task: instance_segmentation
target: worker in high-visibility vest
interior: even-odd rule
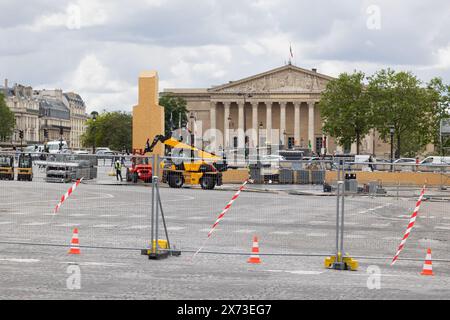
[[[121,183],[123,181],[122,176],[122,165],[120,160],[118,159],[115,163],[114,167],[115,165],[116,175],[117,181],[119,181],[119,176],[120,178]]]

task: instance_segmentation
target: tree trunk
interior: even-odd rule
[[[358,131],[356,134],[357,153],[358,156],[360,153],[360,134]]]

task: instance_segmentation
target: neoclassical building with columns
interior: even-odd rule
[[[181,97],[187,101],[187,107],[189,114],[195,117],[196,124],[202,128],[196,130],[196,135],[200,135],[212,129],[223,134],[217,135],[205,135],[213,137],[202,140],[203,146],[211,144],[213,139],[217,139],[214,144],[216,149],[224,148],[230,149],[271,145],[276,145],[283,149],[290,149],[295,148],[306,149],[310,148],[314,153],[321,153],[325,147],[327,153],[342,152],[342,148],[336,145],[334,139],[324,136],[322,129],[322,122],[319,105],[321,94],[332,77],[318,73],[316,69],[308,70],[289,64],[282,67],[226,84],[205,89],[165,89],[162,94]],[[375,147],[375,143],[365,141],[366,151]]]

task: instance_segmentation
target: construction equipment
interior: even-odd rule
[[[181,142],[174,138],[170,134],[166,136],[157,135],[150,146],[149,139],[144,153],[152,152],[155,146],[160,142],[171,149],[171,157],[162,164],[163,169],[162,182],[168,183],[171,188],[181,188],[184,184],[195,185],[200,184],[201,188],[205,190],[211,190],[218,186],[222,185],[222,173],[228,169],[226,161],[220,157]],[[177,151],[177,156],[175,156],[173,151]],[[189,158],[184,156],[190,154]]]
[[[131,160],[132,164],[130,168],[127,168],[126,174],[126,178],[127,182],[131,182],[136,183],[140,180],[144,181],[146,183],[152,183],[152,168],[149,162],[149,158],[143,157],[144,153],[140,150],[139,153],[136,149],[134,152],[134,156]],[[135,156],[139,154],[141,156]]]
[[[3,180],[14,180],[14,156],[12,155],[0,155],[0,179]]]
[[[45,181],[52,183],[66,183],[70,182],[75,179],[75,169],[78,165],[77,163],[61,162],[48,162],[46,169],[46,176]]]
[[[23,180],[24,181],[32,181],[33,179],[33,171],[32,158],[31,154],[25,155],[27,154],[20,154],[17,169],[17,180],[19,181]]]

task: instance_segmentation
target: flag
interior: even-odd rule
[[[290,45],[290,54],[291,58],[294,58],[292,47],[292,45]]]

